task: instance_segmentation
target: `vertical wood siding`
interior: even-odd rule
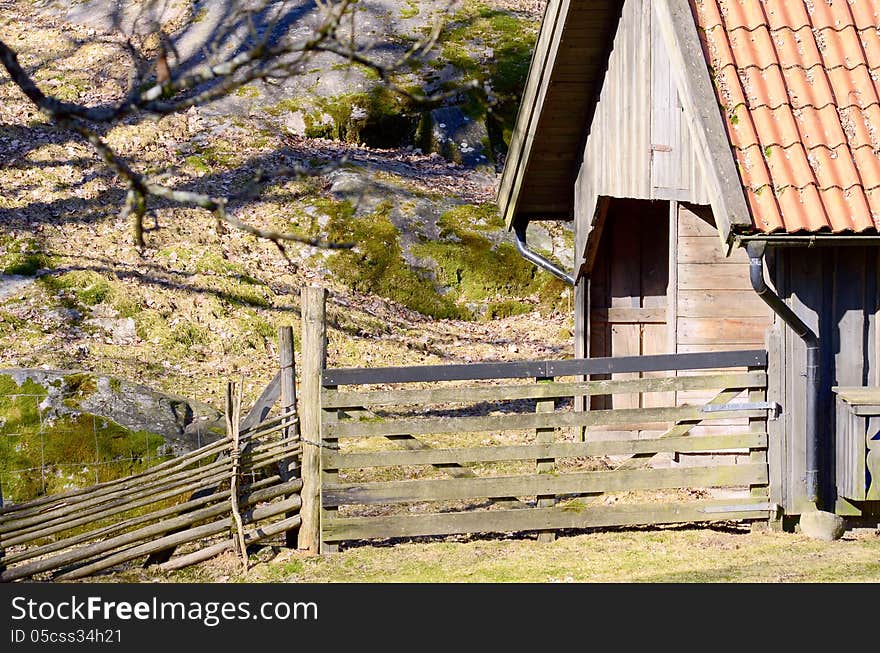
[[[577,252],[579,256],[583,253],[587,235],[591,228],[599,197],[677,200],[709,205],[709,192],[700,172],[672,73],[668,55],[659,32],[655,27],[651,2],[647,0],[629,0],[625,3],[600,97],[587,140],[575,190],[575,204]]]
[[[846,446],[844,437],[838,440],[833,386],[876,385],[878,376],[876,329],[878,305],[878,248],[862,247],[819,248],[782,248],[777,251],[773,277],[781,295],[797,314],[812,328],[818,330],[822,348],[821,367],[820,431],[822,435],[822,466],[826,473],[825,481],[830,490],[835,487],[838,449]],[[797,512],[804,503],[805,415],[803,408],[806,389],[804,376],[806,357],[804,344],[789,328],[780,328],[778,342],[770,352],[770,358],[778,357],[781,362],[778,394],[785,409],[773,436],[779,437],[783,468],[782,503],[786,510]]]

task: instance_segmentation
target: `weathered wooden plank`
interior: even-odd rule
[[[767,465],[743,464],[728,466],[577,472],[555,476],[543,475],[502,476],[465,479],[417,480],[335,485],[323,487],[322,502],[325,507],[349,504],[382,504],[471,499],[498,496],[528,496],[598,492],[612,492],[642,489],[693,488],[739,486],[767,483]]]
[[[681,317],[678,321],[679,342],[686,344],[711,344],[715,343],[724,344],[750,344],[754,346],[760,346],[765,340],[765,333],[769,325],[766,317],[747,318],[729,317],[699,318]]]
[[[373,368],[347,368],[325,369],[322,384],[328,386],[489,379],[574,376],[583,375],[672,370],[687,370],[758,366],[766,365],[766,350],[743,350],[702,353],[539,361]]]
[[[549,474],[555,471],[555,458],[547,456],[536,457],[535,473],[540,474]],[[536,433],[536,442],[540,445],[552,445],[556,435],[556,430],[552,428],[537,428]],[[552,413],[555,409],[555,401],[551,399],[544,399],[536,402],[535,413]],[[554,495],[537,496],[536,504],[538,508],[550,508],[557,502]],[[544,531],[538,534],[538,542],[551,542],[555,540],[555,531]],[[539,384],[551,383],[553,379],[537,379]]]
[[[870,386],[872,387],[864,386],[851,387],[841,386],[835,386],[831,389],[842,399],[851,404],[859,404],[880,405],[880,387]]]
[[[508,161],[501,179],[498,196],[501,204],[501,212],[507,225],[511,225],[515,216],[519,198],[519,193],[530,159],[530,152],[537,130],[543,102],[547,94],[550,83],[550,71],[555,62],[561,39],[560,33],[564,26],[569,4],[568,0],[551,0],[545,11],[545,16],[534,53],[509,149]]]
[[[689,263],[679,263],[679,287],[683,290],[751,290],[748,265],[740,265],[736,264],[724,265]]]
[[[1,577],[3,581],[22,578],[94,557],[122,547],[152,540],[161,541],[162,537],[183,527],[189,527],[211,518],[229,514],[230,508],[224,501],[220,503],[183,514],[110,538],[105,539],[48,557],[9,569],[6,576]],[[271,509],[267,507],[254,508],[246,513],[250,521],[281,513],[286,509],[293,511],[299,508],[300,498],[295,495],[279,503],[271,504]],[[267,497],[271,499],[284,493],[286,488],[278,486],[270,491],[263,491],[255,499],[253,494],[240,497],[240,506],[250,506]],[[224,521],[227,527],[231,526],[232,516],[227,516]],[[152,547],[147,553],[166,549],[162,547]]]
[[[718,231],[715,225],[714,218],[710,211],[699,215],[686,206],[680,206],[679,221],[679,238],[701,236],[718,238]]]
[[[295,414],[297,406],[297,399],[295,369],[295,353],[293,331],[291,326],[283,326],[278,329],[279,357],[279,374],[281,378],[281,385],[280,406],[282,414],[294,413],[280,424],[283,426],[280,436],[282,438],[299,435],[298,418]],[[292,477],[295,472],[296,462],[292,457],[290,461],[282,461],[279,465],[279,473],[285,481]],[[285,535],[285,543],[288,548],[296,548],[296,530],[290,530]],[[294,514],[287,514],[288,519]]]
[[[363,406],[396,405],[419,405],[449,403],[469,403],[526,399],[555,398],[612,394],[622,392],[664,392],[702,390],[730,387],[765,387],[767,377],[763,372],[734,373],[624,380],[604,380],[575,383],[557,383],[517,385],[417,389],[411,390],[344,392],[326,389],[322,391],[322,407],[327,408],[351,408]]]
[[[572,427],[619,424],[647,424],[687,420],[706,421],[735,418],[756,417],[763,415],[767,411],[745,410],[721,411],[702,413],[699,406],[681,406],[677,407],[601,410],[594,410],[587,413],[561,412],[550,414],[519,414],[476,417],[446,417],[436,418],[341,422],[325,425],[327,436],[333,438],[411,435],[434,433],[460,433],[524,429]]]
[[[576,457],[626,455],[645,453],[715,451],[728,449],[759,448],[768,446],[766,433],[754,432],[740,433],[699,436],[691,435],[658,439],[634,439],[581,442],[560,442],[548,444],[473,447],[450,449],[431,449],[419,451],[389,451],[344,453],[329,451],[324,454],[326,464],[341,469],[390,466],[434,465],[496,462],[537,459],[552,459]]]
[[[718,351],[702,353],[652,355],[616,358],[601,358],[582,360],[547,361],[547,376],[573,376],[581,374],[604,374],[626,372],[676,371],[738,367],[765,366],[767,362],[767,351],[751,349],[736,351]]]
[[[514,511],[482,511],[395,516],[388,516],[378,519],[371,517],[360,517],[341,519],[326,523],[324,529],[324,538],[333,541],[393,537],[405,537],[450,534],[508,532],[554,529],[565,529],[698,522],[725,520],[766,519],[772,506],[766,503],[757,503],[752,499],[732,499],[728,500],[665,504],[638,504],[588,507],[574,506]]]
[[[335,447],[338,447],[338,440],[324,436],[322,442],[328,448],[321,451],[321,482],[322,486],[328,484],[335,484],[339,482],[338,468],[328,459],[327,454],[335,451]],[[337,409],[325,410],[321,410],[323,423],[325,424],[338,422],[342,418],[352,418],[345,412]],[[338,552],[338,546],[334,544],[321,541],[321,554],[328,554]],[[335,517],[336,508],[321,509],[321,522],[326,518],[331,518]]]
[[[241,422],[240,427],[241,433],[251,429],[265,419],[274,404],[277,402],[281,395],[282,376],[280,371],[273,378],[263,391],[248,413]]]
[[[752,464],[758,464],[768,466],[767,453],[766,448],[752,448],[749,452],[749,459]],[[770,493],[769,490],[769,467],[768,470],[767,483],[756,484],[750,485],[750,493],[753,498],[768,498]],[[766,401],[766,390],[762,389],[750,390],[749,397],[751,404]],[[750,427],[755,430],[762,430],[766,428],[766,418],[752,418],[750,421]],[[765,524],[760,527],[766,527]]]
[[[611,341],[611,356],[634,357],[642,355],[641,344],[641,326],[637,324],[612,324],[610,329]],[[617,394],[612,398],[611,405],[614,409],[637,409],[640,405],[640,398],[638,394]],[[634,380],[640,378],[638,371],[628,373],[616,373],[612,378],[616,380]]]
[[[753,290],[749,289],[739,290],[680,290],[678,294],[679,305],[678,310],[679,317],[688,317],[692,318],[711,317],[764,318],[768,327],[772,320],[772,314],[768,307]]]
[[[690,134],[698,154],[700,168],[709,187],[712,206],[721,241],[727,241],[733,225],[751,226],[751,218],[713,85],[703,54],[703,50],[688,0],[662,0],[651,4],[670,58],[671,66],[676,79],[683,108],[691,126]]]
[[[678,422],[659,435],[659,439],[663,439],[681,437],[686,435],[700,422],[697,420],[679,420]],[[720,392],[707,403],[707,405],[724,405],[740,393],[738,389],[727,389]],[[620,465],[618,469],[622,468],[626,469],[639,466],[644,460],[652,457],[652,454],[635,454],[634,456]]]
[[[388,438],[407,452],[392,452],[406,455],[415,452],[423,453],[433,451],[431,446],[412,436],[408,435],[387,436]],[[452,478],[473,478],[477,475],[473,471],[454,462],[430,463]],[[526,506],[513,497],[490,497],[494,503],[512,508],[521,508]],[[330,450],[324,453],[331,461],[334,452]]]
[[[644,324],[642,328],[642,346],[643,354],[653,354],[670,352],[668,332],[669,325],[663,324]],[[676,405],[675,392],[654,393],[641,393],[640,397],[641,407],[656,407]],[[645,381],[650,381],[657,378],[662,378],[669,374],[668,372],[644,372],[643,376]]]
[[[652,308],[630,307],[613,307],[596,309],[593,313],[594,320],[598,322],[621,323],[666,323],[667,313],[665,308],[656,307]]]
[[[701,264],[728,265],[733,264],[748,265],[748,257],[744,249],[740,248],[734,249],[727,257],[727,248],[723,247],[719,241],[717,233],[705,236],[680,236],[678,244],[679,263],[686,264],[696,263]]]
[[[669,204],[669,239],[668,276],[667,305],[668,317],[667,329],[668,345],[666,351],[672,353],[677,353],[678,338],[677,333],[677,320],[680,310],[680,302],[679,298],[680,292],[678,285],[679,237],[679,215],[680,207],[678,202],[672,200]],[[675,395],[673,395],[673,403],[675,400]]]

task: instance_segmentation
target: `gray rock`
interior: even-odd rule
[[[841,538],[845,531],[845,520],[841,517],[833,513],[822,511],[810,511],[802,514],[799,523],[801,532],[811,538],[824,541],[833,541]]]
[[[0,301],[4,300],[22,291],[35,282],[36,278],[27,276],[15,275],[10,275],[0,274]]]
[[[136,332],[136,325],[133,318],[117,318],[119,319],[98,317],[87,320],[86,322],[102,329],[110,335],[113,344],[120,345],[130,344],[136,341],[137,337]]]
[[[85,413],[106,417],[127,428],[136,431],[148,431],[163,436],[166,441],[166,453],[177,455],[191,451],[220,437],[225,428],[224,416],[211,406],[191,399],[156,391],[136,383],[90,372],[34,369],[0,369],[0,375],[10,376],[19,386],[28,379],[46,388],[47,396],[40,405],[47,418]]]
[[[489,158],[490,154],[486,146],[490,140],[485,121],[473,119],[465,114],[463,110],[457,107],[443,107],[432,111],[423,118],[427,124],[422,125],[422,143],[430,151],[436,152],[450,160],[469,167],[489,166],[491,162]]]

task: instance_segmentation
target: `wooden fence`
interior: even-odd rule
[[[723,520],[769,520],[777,511],[768,498],[766,371],[766,351],[749,351],[553,361],[533,361],[370,369],[324,369],[324,294],[320,289],[306,289],[304,308],[302,409],[304,448],[303,526],[300,531],[301,544],[331,552],[343,540],[471,533],[538,531],[544,540],[560,529]],[[651,395],[650,407],[575,411],[573,398],[623,395]],[[706,500],[707,488],[739,489],[738,495]],[[708,399],[688,404],[687,399],[708,393]],[[667,465],[657,466],[658,458],[666,455]]]
[[[286,532],[289,544],[299,525],[302,481],[298,476],[298,460],[302,450],[296,413],[292,332],[288,326],[280,332],[281,370],[244,419],[239,419],[240,402],[232,402],[233,392],[227,393],[227,436],[185,455],[169,460],[136,475],[0,508],[0,582],[28,578],[77,579],[146,557],[148,564],[160,564],[164,570],[177,569],[232,549],[236,549]],[[174,557],[177,546],[198,543],[194,550]],[[269,412],[282,399],[278,414],[269,418]],[[225,536],[210,545],[205,540]]]

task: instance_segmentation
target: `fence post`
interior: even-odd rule
[[[536,443],[541,444],[553,443],[555,438],[555,428],[536,428]],[[540,474],[553,472],[555,467],[555,458],[537,459],[536,464],[536,473]],[[536,403],[536,413],[552,413],[555,409],[555,399],[538,399]],[[556,502],[555,495],[539,495],[537,499],[536,508],[552,507]],[[538,542],[552,542],[556,539],[555,531],[539,531]],[[554,378],[539,378],[535,380],[540,384],[552,382]]]
[[[0,573],[6,571],[5,560],[5,549],[2,542],[3,538],[3,534],[0,534]],[[0,477],[0,509],[4,506],[3,494],[2,485],[2,477]]]
[[[278,331],[279,353],[279,362],[281,385],[281,414],[289,414],[297,409],[297,400],[295,370],[295,360],[293,330],[291,326],[281,326]],[[285,439],[298,436],[300,431],[298,419],[296,414],[284,419],[285,428],[281,431],[281,438]],[[294,459],[290,458],[279,462],[279,474],[284,482],[289,481],[294,475]],[[285,543],[288,548],[297,548],[296,529],[285,532]],[[289,513],[284,517],[291,517],[294,513]]]
[[[302,489],[301,524],[298,535],[298,548],[317,555],[320,551],[321,530],[320,521],[321,503],[320,499],[321,467],[320,457],[321,427],[321,411],[320,398],[322,375],[326,360],[326,289],[319,287],[309,286],[302,289],[301,300],[302,322],[302,351],[303,355],[301,429],[303,442],[302,465]]]

